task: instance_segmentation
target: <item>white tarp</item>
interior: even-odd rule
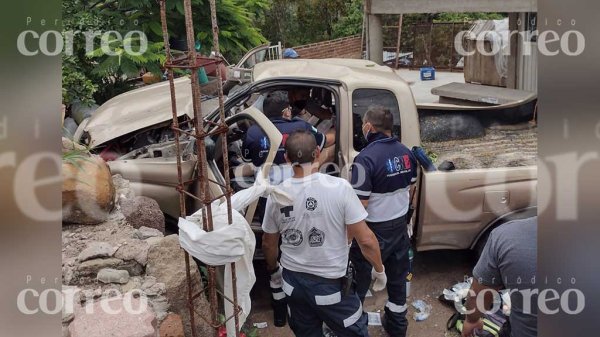
[[[292,197],[264,181],[264,179],[258,178],[255,185],[247,189],[234,194],[231,199],[232,209],[232,225],[228,224],[227,213],[227,203],[214,202],[211,206],[213,214],[213,232],[207,232],[202,229],[202,209],[185,219],[179,218],[179,238],[181,247],[194,257],[209,265],[225,265],[224,280],[224,290],[226,297],[233,299],[233,290],[230,263],[235,263],[236,270],[238,303],[243,311],[239,315],[240,327],[244,323],[251,310],[250,292],[256,280],[252,262],[256,243],[254,234],[244,216],[240,213],[249,205],[260,197],[272,196],[276,203],[287,206],[293,204]],[[235,323],[233,318],[226,323],[228,337],[235,336]],[[233,305],[225,298],[224,305],[226,318],[233,315]]]

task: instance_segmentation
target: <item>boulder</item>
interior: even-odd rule
[[[115,251],[113,247],[109,243],[103,242],[92,242],[79,254],[78,259],[81,262],[97,258],[101,258],[108,257],[112,256]]]
[[[119,270],[107,268],[99,271],[97,275],[97,280],[103,283],[107,284],[112,283],[127,284],[129,281],[129,273],[125,270]]]
[[[152,228],[164,233],[165,229],[165,218],[157,202],[149,197],[139,196],[132,199],[120,199],[121,211],[125,217],[126,221],[133,227],[137,229],[144,227]]]
[[[160,337],[185,337],[184,332],[183,324],[182,320],[180,316],[175,314],[169,314],[160,325],[159,334]]]
[[[82,262],[77,268],[77,272],[79,276],[85,276],[96,275],[100,270],[108,268],[116,269],[119,265],[123,263],[123,261],[119,259],[113,258],[109,258],[105,259],[95,259]]]
[[[157,337],[157,319],[147,302],[141,302],[145,299],[135,298],[126,296],[107,299],[103,299],[92,304],[90,308],[78,306],[75,311],[75,318],[69,327],[70,337],[105,337],[109,336],[130,337]],[[107,306],[111,310],[104,310]]]
[[[108,258],[106,259],[95,259],[86,261],[82,263],[78,266],[77,271],[78,276],[95,276],[100,270],[109,268],[110,269],[126,270],[130,276],[138,276],[142,275],[144,271],[144,267],[134,260],[124,261],[120,259],[114,258]]]
[[[178,235],[174,234],[166,237],[161,240],[159,244],[151,247],[148,254],[148,262],[146,268],[146,275],[155,277],[157,283],[164,283],[166,290],[165,295],[170,305],[170,311],[180,315],[185,323],[184,328],[187,336],[191,335],[191,330],[188,306],[188,289],[186,276],[185,257],[184,250],[180,249]],[[201,282],[198,268],[191,257],[190,259],[190,268],[192,280],[192,289],[194,294],[198,292],[201,288]],[[204,296],[201,296],[194,301],[196,312],[210,318],[210,307],[208,302]],[[197,336],[208,336],[215,333],[205,321],[197,317],[196,321]]]
[[[114,254],[114,257],[118,258],[125,261],[133,260],[139,263],[140,265],[145,266],[147,262],[148,252],[150,245],[146,241],[133,239],[128,241],[118,248]]]
[[[115,194],[118,200],[119,199],[131,199],[135,198],[135,193],[131,187],[130,188],[130,184],[129,180],[124,179],[120,174],[116,174],[112,176],[113,182],[113,183],[115,187]]]
[[[164,236],[162,232],[156,229],[147,227],[146,226],[142,226],[134,232],[134,237],[141,240],[144,240],[155,237],[162,237]]]
[[[109,167],[102,159],[96,156],[91,156],[87,157],[82,154],[67,160],[63,159],[62,169],[63,179],[62,194],[63,222],[67,223],[84,224],[97,224],[105,221],[112,210],[114,206],[114,194],[115,192]]]

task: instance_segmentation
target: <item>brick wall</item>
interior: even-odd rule
[[[358,59],[362,58],[361,35],[356,35],[354,36],[346,37],[337,39],[293,47],[294,50],[299,54],[300,58],[316,59],[329,58],[353,58]]]

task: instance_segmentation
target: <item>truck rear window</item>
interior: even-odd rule
[[[393,134],[400,139],[400,114],[397,100],[395,95],[390,91],[382,89],[358,89],[353,91],[352,96],[352,108],[353,118],[352,122],[353,132],[353,146],[356,151],[359,151],[367,145],[361,129],[362,125],[362,118],[370,106],[375,105],[380,105],[390,110],[392,113],[394,120],[394,127]]]

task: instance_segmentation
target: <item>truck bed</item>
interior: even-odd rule
[[[485,136],[481,138],[436,142],[423,142],[423,147],[429,152],[434,154],[434,163],[436,167],[445,160],[453,162],[457,170],[464,169],[496,168],[501,167],[516,167],[537,165],[537,128],[529,124],[521,124],[519,125],[504,125],[487,128]]]

